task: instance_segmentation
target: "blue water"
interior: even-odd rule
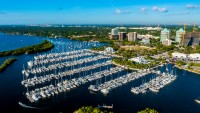
[[[1,45],[0,52],[8,50],[11,50],[23,47],[30,46],[30,44],[32,45],[37,44],[42,42],[43,38],[42,39],[37,37],[33,37],[32,35],[32,37],[24,35],[9,35],[0,33],[0,39]]]
[[[91,84],[96,84],[96,81],[83,85],[73,90],[54,97],[48,102],[41,106],[42,102],[37,105],[40,107],[45,107],[45,109],[37,110],[23,108],[17,104],[20,101],[26,102],[26,99],[23,93],[27,90],[20,84],[23,78],[21,72],[23,68],[23,64],[26,68],[26,62],[32,59],[36,54],[30,55],[26,54],[19,56],[10,56],[12,57],[16,57],[18,60],[5,71],[0,74],[0,102],[1,110],[9,111],[24,112],[57,112],[55,113],[62,112],[70,113],[79,108],[83,106],[93,106],[95,107],[99,104],[113,104],[114,106],[113,112],[118,113],[134,113],[147,107],[158,109],[157,110],[162,113],[200,113],[200,105],[193,101],[200,96],[200,75],[199,75],[182,70],[174,68],[178,76],[176,80],[166,86],[157,93],[148,92],[145,94],[135,95],[130,91],[131,87],[135,86],[139,86],[143,81],[147,81],[155,75],[151,74],[129,83],[120,87],[116,89],[106,96],[99,94],[90,93],[87,87]],[[44,52],[38,54],[43,54],[53,52],[71,51],[70,47],[76,46],[80,46],[84,48],[89,48],[95,46],[100,46],[103,44],[98,44],[82,42],[73,41],[66,39],[53,39],[38,37],[28,36],[10,35],[0,34],[0,41],[5,40],[3,44],[0,45],[0,51],[15,49],[17,48],[40,43],[43,40],[49,40],[55,44],[55,48],[51,51]],[[118,74],[114,74],[113,77],[114,78],[125,75],[128,71],[124,71]],[[0,58],[0,63],[2,63],[7,57]],[[165,66],[159,69],[162,71],[165,71],[166,67]],[[90,72],[81,73],[82,76],[86,75]],[[108,80],[112,78],[110,76],[106,78]],[[93,71],[98,71],[101,69],[97,69]],[[171,68],[172,64],[167,67]],[[75,75],[72,77],[76,77],[79,75]],[[104,77],[101,82],[104,82]],[[102,70],[107,68],[105,66]]]

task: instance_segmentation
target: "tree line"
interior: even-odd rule
[[[41,43],[36,45],[26,47],[20,48],[13,50],[6,51],[2,52],[0,52],[0,57],[8,56],[15,55],[19,55],[27,53],[28,54],[33,54],[39,52],[41,52],[49,50],[55,46],[49,41],[46,40]]]
[[[9,58],[11,59],[8,59],[5,61],[3,63],[0,67],[0,72],[4,71],[5,69],[15,61],[18,59],[13,58]]]

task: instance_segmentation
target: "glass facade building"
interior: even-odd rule
[[[169,31],[166,27],[165,29],[161,31],[161,35],[160,40],[161,42],[165,41],[165,40],[170,38],[170,29]]]

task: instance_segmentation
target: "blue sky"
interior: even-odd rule
[[[1,7],[0,8],[0,24],[181,24],[186,23],[191,24],[195,22],[198,24],[200,23],[200,0],[0,0]]]

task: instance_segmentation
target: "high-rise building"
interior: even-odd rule
[[[183,28],[181,28],[177,31],[176,32],[175,42],[179,42],[177,43],[182,44],[181,42],[184,34],[185,34],[185,30],[184,32]]]
[[[126,33],[124,32],[119,32],[119,40],[122,41],[126,39]]]
[[[166,40],[166,39],[170,39],[170,29],[169,31],[166,27],[165,29],[161,31],[161,35],[160,40],[162,42]]]
[[[137,40],[137,33],[135,32],[131,32],[129,33],[128,34],[128,41],[133,42]]]
[[[192,46],[190,45],[195,46],[200,44],[200,32],[187,32],[184,37],[184,46]]]
[[[119,31],[119,28],[113,28],[111,31],[111,35],[118,35]]]
[[[115,39],[119,39],[119,28],[113,28],[112,30],[111,28],[111,33],[110,38],[111,40]]]
[[[195,46],[200,44],[200,32],[193,32],[191,33],[192,41],[192,45]]]

